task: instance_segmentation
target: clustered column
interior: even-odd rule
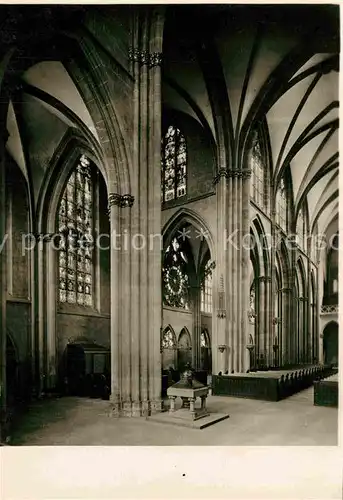
[[[35,238],[34,255],[35,264],[34,266],[35,274],[33,299],[35,314],[35,320],[37,336],[34,343],[35,348],[34,359],[36,359],[36,388],[39,394],[56,386],[56,334],[55,330],[56,312],[56,304],[55,295],[47,292],[47,281],[44,277],[49,276],[49,286],[56,291],[56,267],[54,246],[55,240],[52,234],[38,233]]]
[[[131,49],[130,56],[134,78],[133,104],[134,108],[133,167],[133,174],[130,180],[132,195],[122,195],[113,192],[109,196],[111,230],[121,234],[119,246],[111,247],[111,351],[112,389],[111,400],[114,415],[133,416],[147,415],[162,409],[161,388],[161,366],[160,337],[162,308],[161,289],[161,200],[160,196],[161,180],[160,157],[161,129],[161,102],[160,75],[161,53],[149,51],[142,41],[141,48]]]
[[[192,352],[193,359],[192,360],[192,365],[195,370],[199,370],[201,361],[200,339],[201,331],[201,293],[200,286],[192,286],[193,314],[193,325]]]
[[[249,333],[249,278],[248,274],[249,266],[249,245],[245,244],[246,235],[249,235],[249,185],[250,171],[225,170],[220,177],[226,178],[226,188],[225,192],[227,208],[226,215],[226,228],[224,241],[225,249],[225,282],[227,286],[225,297],[225,338],[228,351],[228,365],[229,372],[245,372],[249,367],[249,353],[247,348]]]
[[[289,287],[283,287],[281,291],[282,293],[282,326],[281,324],[282,332],[282,344],[281,349],[282,355],[280,360],[282,364],[289,364],[292,362],[291,343],[291,332],[287,330],[291,324],[291,312],[292,306],[291,302],[292,298],[292,289]]]
[[[229,205],[228,205],[226,172],[225,168],[220,168],[218,174],[214,180],[216,187],[217,219],[216,244],[216,266],[213,277],[213,303],[212,326],[212,369],[214,373],[225,372],[227,368],[228,343],[231,327],[226,320],[227,313],[225,296],[231,285],[230,281],[224,283],[224,276],[226,277],[227,256],[226,253],[226,237],[227,225],[229,220]],[[219,161],[224,165],[226,161],[220,156]]]
[[[270,276],[265,276],[265,311],[264,315],[265,317],[264,321],[265,335],[266,362],[269,367],[274,365],[273,344],[273,337],[270,318],[271,314],[270,313],[272,306],[271,300],[272,296],[271,297],[272,280]]]

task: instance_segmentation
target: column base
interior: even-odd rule
[[[153,414],[162,412],[164,409],[164,404],[163,400],[162,400],[158,399],[160,400],[155,400],[150,402],[150,414]]]
[[[163,411],[163,400],[155,401],[151,401],[145,400],[143,401],[110,401],[110,416],[115,417],[147,417],[153,414],[159,413]]]

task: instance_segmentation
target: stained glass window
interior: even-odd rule
[[[284,178],[281,178],[280,186],[277,192],[276,201],[276,223],[285,231],[287,231],[287,195],[286,186]]]
[[[305,222],[304,216],[302,208],[299,209],[296,228],[297,238],[297,242],[302,249],[304,249],[306,237],[306,233]]]
[[[164,331],[162,341],[162,348],[165,349],[172,348],[176,347],[176,343],[174,334],[173,333],[170,328],[168,328]]]
[[[263,208],[265,205],[265,195],[264,191],[265,183],[265,170],[260,140],[257,132],[255,132],[253,142],[252,152],[251,159],[251,172],[250,195],[254,202],[258,205]]]
[[[186,195],[187,156],[186,143],[185,138],[178,128],[170,125],[162,141],[162,202],[169,201]]]
[[[93,283],[92,249],[93,239],[93,216],[92,212],[93,202],[93,190],[91,177],[90,162],[83,154],[69,178],[61,199],[58,212],[58,229],[60,237],[59,256],[59,302],[93,306],[93,295],[92,291]]]
[[[188,260],[187,254],[186,241],[182,241],[182,238],[178,239],[175,237],[167,248],[165,252],[162,272],[163,274],[163,300],[165,305],[178,308],[189,309],[189,279],[187,270]]]
[[[201,311],[205,313],[212,313],[212,276],[213,262],[209,260],[206,264],[205,269],[204,277],[202,281],[201,290]]]

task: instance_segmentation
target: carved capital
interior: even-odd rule
[[[243,178],[243,172],[238,170],[229,170],[228,176],[232,178]]]
[[[213,184],[217,184],[220,180],[223,177],[227,178],[225,179],[231,178],[248,179],[251,175],[251,170],[244,170],[244,171],[233,169],[229,169],[221,168],[218,172],[213,181]]]
[[[112,206],[117,206],[121,208],[132,207],[134,202],[134,198],[132,195],[128,194],[122,195],[115,193],[110,193],[108,199],[108,207],[109,211]]]
[[[224,309],[218,309],[217,312],[217,317],[221,319],[227,318],[226,317],[226,310]]]
[[[300,297],[297,299],[301,302],[305,302],[308,301],[308,298],[303,296],[301,297]]]
[[[228,171],[224,168],[222,168],[218,170],[218,172],[213,181],[214,186],[215,185],[219,182],[222,177],[226,178],[227,177],[227,173]]]
[[[252,173],[252,171],[250,170],[243,170],[242,173],[242,177],[245,181],[245,179],[249,179],[251,177]]]
[[[109,209],[113,206],[120,206],[120,203],[121,195],[116,193],[110,193],[108,197],[108,209]]]
[[[134,198],[132,195],[128,194],[125,194],[121,196],[120,205],[120,207],[124,208],[127,207],[132,207],[134,203]]]
[[[149,64],[149,54],[147,50],[143,50],[138,48],[130,48],[129,51],[129,60],[135,63],[139,63],[141,65]]]
[[[149,67],[152,68],[156,66],[160,66],[162,63],[162,53],[158,52],[154,52],[149,55]]]

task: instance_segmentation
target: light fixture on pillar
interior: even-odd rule
[[[246,347],[249,352],[249,367],[247,371],[247,372],[251,371],[255,371],[256,367],[255,366],[255,361],[254,350],[255,346],[254,341],[252,335],[249,335],[249,339],[247,344]]]
[[[218,293],[218,297],[219,305],[217,312],[217,317],[222,319],[226,318],[225,300],[224,283],[224,279],[222,274],[220,277],[220,285]]]
[[[227,345],[221,344],[223,345],[218,345],[218,349],[220,353],[222,353],[227,349]]]
[[[272,345],[274,356],[274,367],[277,368],[278,364],[278,352],[279,350],[278,337],[279,336],[275,335],[274,340],[273,347]],[[273,325],[277,326],[275,325],[281,324],[281,320],[278,318],[274,318],[273,321]]]

